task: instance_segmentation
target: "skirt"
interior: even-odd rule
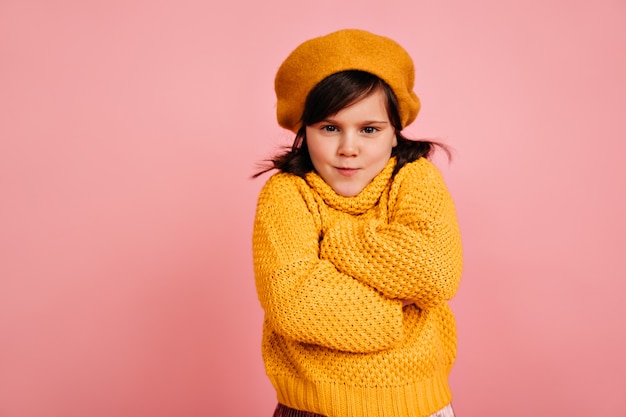
[[[276,408],[274,412],[273,417],[325,417],[325,416],[318,414],[310,412],[293,409],[279,403]],[[428,417],[455,417],[455,415],[451,404],[450,404],[431,415]]]

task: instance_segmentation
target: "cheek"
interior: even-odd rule
[[[383,139],[377,144],[376,153],[378,155],[381,157],[386,156],[390,156],[393,151],[393,149],[397,144],[397,139],[395,135],[389,136]]]
[[[329,145],[328,141],[321,140],[314,135],[310,135],[312,136],[307,137],[307,143],[309,152],[311,156],[315,155],[319,157],[323,156],[329,152]]]
[[[310,140],[307,140],[307,144],[308,150],[312,163],[316,166],[325,159],[325,153],[324,148],[320,142],[314,139]]]

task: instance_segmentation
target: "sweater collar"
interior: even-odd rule
[[[353,197],[346,197],[339,195],[314,171],[307,173],[305,176],[306,181],[311,188],[318,193],[327,205],[335,209],[354,215],[362,214],[376,205],[388,184],[396,162],[395,157],[391,157],[381,172],[357,195]]]

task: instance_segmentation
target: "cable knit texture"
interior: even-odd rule
[[[452,400],[447,378],[455,358],[456,338],[454,318],[447,302],[455,293],[459,284],[462,267],[461,241],[453,202],[436,167],[424,158],[405,165],[392,180],[391,175],[396,161],[392,158],[383,171],[356,197],[340,197],[314,172],[307,174],[305,179],[280,172],[268,179],[259,196],[253,236],[254,264],[258,296],[265,313],[262,347],[266,371],[277,392],[279,402],[293,408],[310,411],[330,417],[425,417],[442,408]],[[415,304],[403,308],[401,299],[415,300]]]

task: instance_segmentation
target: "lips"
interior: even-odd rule
[[[349,177],[355,175],[358,171],[358,169],[356,168],[352,168],[344,167],[346,168],[339,167],[335,168],[337,169],[338,173],[344,176]]]

